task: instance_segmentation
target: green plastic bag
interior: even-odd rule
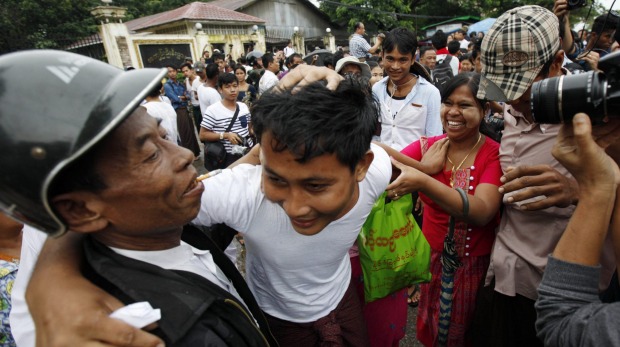
[[[385,297],[398,290],[417,283],[427,282],[431,280],[430,267],[430,247],[412,215],[413,201],[410,193],[397,200],[386,202],[387,193],[385,191],[376,202],[364,225],[358,237],[358,245],[361,265],[364,277],[365,302],[370,302]]]

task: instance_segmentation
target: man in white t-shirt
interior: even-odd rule
[[[292,54],[295,53],[295,48],[294,50],[292,41],[289,41],[286,47],[283,49],[284,57],[287,58]]]
[[[200,106],[201,114],[203,117],[206,111],[209,106],[220,101],[221,97],[220,93],[216,90],[218,77],[220,72],[217,64],[211,64],[206,67],[206,82],[200,85],[197,90],[197,95]]]
[[[351,272],[348,252],[376,200],[385,189],[391,174],[391,165],[387,155],[382,149],[369,145],[377,124],[377,107],[361,88],[345,81],[334,92],[319,84],[311,84],[294,94],[289,91],[273,91],[262,96],[253,109],[253,128],[261,145],[261,166],[240,165],[206,180],[201,209],[196,221],[205,224],[224,222],[245,232],[248,255],[248,282],[259,304],[264,311],[280,345],[315,346],[322,341],[331,341],[341,345],[368,346],[360,303],[350,282]],[[75,305],[82,300],[97,297],[104,302],[106,297],[74,277],[79,276],[74,252],[66,252],[73,244],[53,242],[60,250],[45,253],[46,259],[35,272],[37,283],[32,290],[32,298],[40,316],[51,309],[58,317],[43,328],[42,335],[57,334],[66,339],[79,341],[106,340],[108,336],[123,332],[138,334],[98,315],[97,326],[105,326],[109,333],[103,337],[87,322],[75,322],[65,307],[93,313],[102,303]],[[298,68],[281,85],[288,86],[307,77],[313,72],[328,79],[328,86],[333,88],[338,80],[330,70]],[[61,274],[73,281],[55,282],[53,296],[42,284]]]
[[[297,93],[273,91],[265,93],[253,107],[253,128],[261,145],[260,152],[261,166],[239,165],[205,181],[202,208],[194,223],[207,225],[224,223],[243,233],[247,249],[246,279],[262,310],[266,313],[271,329],[281,346],[315,346],[318,342],[330,338],[324,334],[332,328],[339,326],[341,331],[334,337],[344,345],[363,346],[368,344],[359,301],[351,284],[351,270],[348,252],[376,200],[385,189],[391,175],[390,158],[381,148],[369,145],[377,123],[375,106],[359,87],[344,81],[334,93],[319,85],[310,86]]]
[[[276,74],[279,72],[280,68],[279,62],[273,54],[268,53],[263,55],[261,59],[264,67],[265,67],[265,71],[260,79],[259,84],[259,95],[270,89],[272,87],[278,84],[278,79]]]
[[[197,91],[199,87],[203,82],[201,82],[199,77],[196,72],[193,65],[189,63],[184,63],[186,64],[181,65],[181,70],[185,77],[185,83],[187,92],[189,96],[189,104],[191,105],[192,115],[191,115],[197,129],[202,121],[202,116],[200,110],[200,106],[197,95]]]

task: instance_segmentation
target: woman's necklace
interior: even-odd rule
[[[462,166],[480,142],[481,138],[481,134],[479,132],[479,136],[474,146],[472,147],[464,158],[455,169],[455,165],[449,157],[450,156],[446,155],[448,162],[452,165],[450,181],[450,186],[454,188],[454,181],[456,172],[461,169]]]

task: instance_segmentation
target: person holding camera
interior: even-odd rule
[[[222,100],[208,107],[206,111],[201,125],[200,134],[200,140],[206,142],[205,147],[205,167],[210,171],[217,169],[225,168],[245,154],[246,149],[253,145],[249,131],[250,117],[250,113],[246,104],[241,102],[237,102],[237,97],[239,90],[237,77],[231,73],[227,73],[219,75],[217,86],[222,96]],[[213,146],[209,144],[218,142],[222,142],[225,154],[216,148],[212,150]]]
[[[552,151],[553,156],[574,176],[578,183],[580,201],[563,234],[548,261],[542,281],[539,287],[539,297],[536,303],[537,320],[536,325],[539,337],[544,340],[546,346],[620,346],[620,332],[617,328],[620,312],[618,304],[601,303],[597,284],[601,275],[600,259],[610,223],[615,237],[620,229],[613,227],[617,224],[618,198],[617,191],[620,180],[620,172],[617,164],[605,151],[610,143],[618,141],[618,123],[605,125],[603,136],[596,134],[587,115],[581,112],[572,119],[572,124],[568,123],[563,125]]]
[[[482,41],[481,58],[483,80],[477,98],[508,103],[504,112],[504,129],[500,147],[500,161],[504,174],[499,192],[503,194],[504,209],[491,256],[491,260],[484,287],[479,288],[472,334],[475,346],[543,346],[542,341],[537,338],[535,329],[536,313],[534,304],[538,296],[537,289],[547,262],[547,256],[552,252],[565,229],[579,198],[577,183],[570,173],[550,154],[561,125],[545,123],[556,114],[536,113],[535,120],[531,107],[531,90],[534,82],[568,74],[562,67],[565,55],[560,46],[560,24],[557,16],[552,12],[539,6],[529,5],[509,10],[499,17]],[[609,284],[614,267],[612,247],[605,251],[612,257],[605,260],[600,285],[605,289]]]
[[[618,24],[618,16],[611,14],[605,14],[596,18],[592,27],[592,31],[586,44],[583,48],[574,41],[569,18],[570,10],[587,5],[585,1],[556,0],[554,4],[553,11],[559,19],[564,29],[562,36],[562,48],[565,52],[567,57],[581,65],[585,71],[598,70],[598,60],[610,52],[611,46],[614,41],[613,36]]]

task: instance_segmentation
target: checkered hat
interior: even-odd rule
[[[518,99],[531,85],[544,66],[560,50],[559,23],[557,16],[552,12],[540,6],[529,5],[511,9],[499,17],[483,39],[481,48],[482,78],[477,98],[498,101],[510,101]]]

